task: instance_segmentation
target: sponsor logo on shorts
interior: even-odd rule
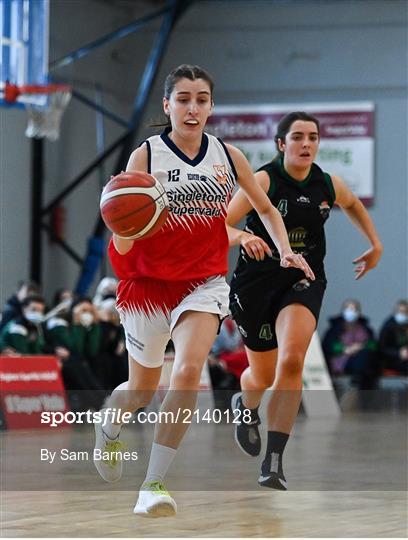
[[[127,332],[126,336],[129,343],[131,345],[138,349],[138,350],[143,351],[145,346],[146,345],[142,343],[135,338],[129,333]]]
[[[301,292],[307,290],[310,286],[310,282],[306,279],[302,279],[293,285],[292,288],[297,292]]]
[[[234,293],[234,299],[242,311],[244,311],[244,310],[240,302],[240,301],[239,297],[237,293]]]
[[[238,325],[238,330],[240,331],[241,335],[245,337],[246,338],[248,334],[247,333],[245,329],[240,325]]]

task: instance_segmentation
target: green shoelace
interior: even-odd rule
[[[110,456],[107,458],[103,458],[103,461],[109,465],[110,467],[114,468],[120,460],[118,458],[117,453],[123,451],[127,448],[124,443],[120,441],[114,441],[110,442],[105,442],[104,453],[107,452]]]
[[[161,482],[157,481],[154,481],[150,482],[146,482],[142,485],[141,490],[148,490],[153,492],[157,494],[163,495],[170,496],[169,492],[167,491],[165,487]]]

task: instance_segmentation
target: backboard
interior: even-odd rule
[[[11,105],[4,100],[4,87],[6,81],[19,86],[30,85],[42,85],[48,83],[48,57],[49,35],[49,0],[0,0],[0,23],[1,35],[0,39],[1,55],[0,106],[18,106],[23,107],[27,104],[32,104],[41,107],[47,105],[47,96],[43,94],[24,94],[18,97],[17,101]]]

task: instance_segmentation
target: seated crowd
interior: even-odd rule
[[[72,292],[66,289],[57,292],[54,299],[54,305],[48,310],[44,299],[39,293],[38,287],[31,283],[22,283],[14,296],[7,301],[0,327],[0,354],[12,356],[40,354],[54,354],[60,361],[63,380],[73,408],[77,409],[100,408],[104,400],[117,385],[127,380],[128,375],[127,358],[124,334],[115,305],[115,298],[117,281],[112,278],[104,278],[98,286],[94,299],[83,297],[75,298]]]
[[[341,375],[350,375],[355,386],[361,389],[371,389],[375,387],[379,377],[383,375],[408,375],[408,302],[404,300],[398,301],[392,313],[383,324],[377,338],[366,317],[362,314],[361,305],[357,300],[346,300],[343,304],[340,314],[330,319],[330,325],[323,337],[322,345],[329,371],[333,377]]]
[[[7,355],[55,354],[59,359],[65,387],[70,398],[72,408],[99,408],[106,397],[119,384],[127,380],[128,372],[124,333],[115,304],[117,282],[114,278],[106,277],[99,283],[94,298],[77,297],[68,289],[60,289],[55,295],[53,304],[49,310],[35,283],[21,282],[16,293],[6,302],[0,323],[0,354]],[[339,315],[330,319],[328,328],[323,337],[322,344],[328,368],[332,377],[346,374],[352,376],[352,383],[360,389],[374,389],[381,375],[408,375],[408,302],[404,300],[397,302],[392,313],[383,324],[377,339],[357,300],[346,300],[343,304]],[[209,358],[210,375],[216,401],[228,401],[228,397],[224,391],[233,392],[240,388],[240,376],[248,364],[246,354],[238,328],[230,317],[223,321]]]

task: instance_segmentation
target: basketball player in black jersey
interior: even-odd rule
[[[326,253],[324,227],[333,204],[337,204],[366,237],[371,245],[369,249],[354,261],[357,280],[376,266],[381,256],[382,246],[372,221],[363,205],[339,177],[325,173],[313,162],[318,150],[320,135],[318,119],[303,112],[294,112],[285,116],[279,123],[275,140],[279,154],[273,161],[260,168],[254,177],[282,215],[293,251],[302,254],[316,275],[315,281],[308,280],[299,269],[283,269],[280,265],[278,252],[244,193],[240,189],[230,203],[227,220],[230,245],[241,245],[240,254],[231,284],[230,309],[243,337],[250,365],[241,376],[242,394],[236,394],[232,401],[233,409],[251,409],[251,422],[236,424],[236,442],[247,455],[256,456],[261,452],[258,409],[264,391],[271,386],[273,391],[267,406],[268,432],[266,452],[258,482],[263,486],[283,490],[287,488],[282,466],[282,455],[298,412],[301,398],[303,365],[307,349],[316,326],[326,285],[324,258]],[[244,231],[233,228],[246,214],[246,225]]]

